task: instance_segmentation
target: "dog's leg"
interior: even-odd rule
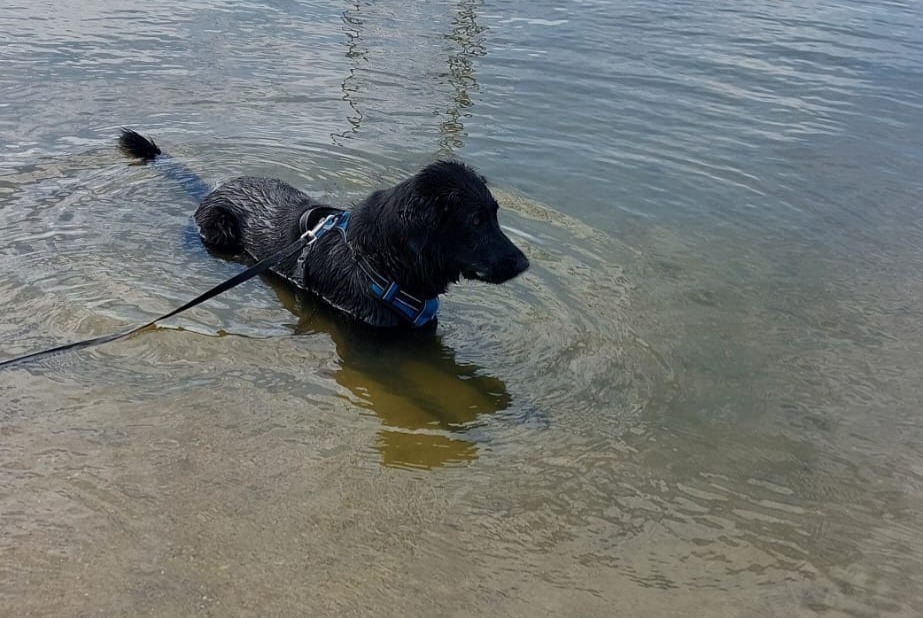
[[[199,234],[203,241],[209,248],[230,253],[239,253],[244,249],[240,236],[240,223],[235,215],[230,210],[218,203],[211,203],[216,201],[209,194],[195,213],[195,220],[198,228]]]

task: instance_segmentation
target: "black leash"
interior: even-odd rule
[[[308,230],[296,240],[278,252],[260,261],[242,272],[214,287],[178,308],[141,325],[119,332],[68,344],[29,354],[0,362],[0,370],[43,358],[71,351],[100,345],[130,336],[153,326],[159,321],[169,318],[210,299],[264,272],[313,243],[318,238],[315,234],[333,215],[326,217],[312,229]]]

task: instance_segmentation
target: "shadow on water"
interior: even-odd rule
[[[376,447],[385,466],[428,469],[471,461],[478,457],[478,444],[469,436],[469,430],[478,424],[478,419],[510,408],[512,399],[503,380],[486,374],[477,364],[458,360],[455,351],[445,343],[435,327],[411,331],[384,331],[366,326],[338,313],[310,295],[297,290],[276,277],[266,277],[265,281],[274,289],[282,304],[299,319],[293,329],[297,335],[326,334],[333,340],[340,361],[333,378],[351,394],[350,402],[374,413],[384,425],[378,436]]]

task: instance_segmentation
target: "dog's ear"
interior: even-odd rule
[[[462,162],[453,160],[439,160],[425,167],[414,177],[414,186],[417,194],[423,197],[450,201],[460,199],[465,187],[473,181],[484,184],[485,180],[471,168]]]
[[[422,169],[413,179],[413,187],[417,198],[422,201],[427,215],[435,217],[435,223],[447,220],[450,213],[462,207],[467,197],[486,191],[486,180],[474,170],[462,162],[453,160],[439,160]]]

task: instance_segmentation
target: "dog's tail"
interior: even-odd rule
[[[117,144],[123,152],[128,155],[142,160],[146,162],[150,162],[163,153],[153,140],[127,128],[123,128]]]
[[[180,184],[191,196],[200,201],[210,192],[211,188],[202,178],[186,165],[163,153],[153,140],[127,128],[123,128],[118,140],[118,146],[127,155],[141,160],[146,163],[153,163],[164,175]]]

